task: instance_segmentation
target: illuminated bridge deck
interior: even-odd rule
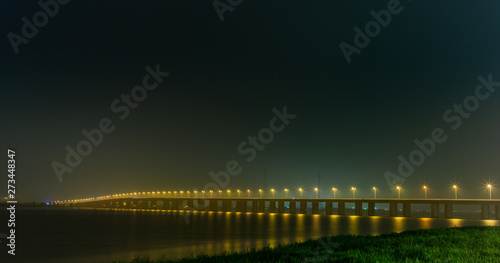
[[[353,203],[354,216],[377,216],[376,204],[389,204],[389,216],[398,216],[398,207],[402,205],[402,215],[407,218],[412,216],[412,205],[429,205],[431,218],[439,218],[441,209],[444,205],[444,218],[453,218],[453,207],[460,205],[472,205],[480,207],[482,219],[490,219],[491,206],[494,206],[495,219],[500,220],[500,199],[410,199],[358,198],[244,198],[220,197],[216,198],[184,197],[169,198],[161,197],[130,197],[126,198],[111,198],[103,200],[95,200],[80,202],[57,203],[77,207],[106,208],[144,209],[187,210],[195,211],[232,212],[275,213],[304,214],[320,214],[320,210],[327,215],[346,215],[346,203]],[[367,206],[367,213],[363,211],[363,205]]]

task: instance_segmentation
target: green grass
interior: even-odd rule
[[[411,230],[398,233],[393,233],[376,236],[360,236],[344,235],[318,240],[310,240],[305,242],[282,245],[272,248],[267,247],[259,250],[254,249],[238,253],[224,253],[211,256],[206,255],[172,260],[164,258],[160,259],[136,258],[131,263],[199,262],[340,262],[481,262],[500,262],[500,227],[463,227],[461,228],[443,228],[423,230]]]

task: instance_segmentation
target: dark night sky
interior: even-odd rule
[[[321,189],[325,195],[332,186],[339,188],[339,196],[350,196],[350,186],[356,186],[360,196],[371,197],[371,186],[380,187],[379,196],[395,196],[384,177],[384,171],[398,172],[398,155],[408,156],[416,147],[413,140],[429,138],[432,130],[441,126],[448,137],[403,184],[404,196],[421,197],[420,187],[424,181],[430,184],[432,197],[453,197],[450,186],[453,181],[460,183],[460,197],[486,198],[483,181],[500,177],[500,93],[493,93],[455,130],[443,118],[443,113],[474,93],[480,75],[500,82],[500,1],[401,1],[403,12],[392,16],[391,21],[348,65],[339,47],[341,41],[353,45],[354,27],[362,28],[373,19],[369,10],[386,9],[388,1],[244,1],[220,21],[211,1],[73,1],[60,7],[59,12],[28,43],[20,45],[16,55],[6,35],[10,32],[21,34],[23,15],[31,20],[34,13],[41,9],[35,1],[9,1],[1,3],[1,27],[4,37],[1,43],[1,149],[14,148],[17,154],[17,197],[23,201],[50,201],[137,191],[189,190],[200,189],[213,180],[208,172],[224,170],[228,160],[240,162],[242,173],[231,177],[228,189],[264,188],[264,169],[268,170],[268,188],[296,190],[301,185],[310,195],[316,183],[316,174],[321,171]],[[116,128],[76,167],[60,183],[51,166],[54,161],[65,163],[66,145],[72,147],[85,138],[81,131],[97,128],[102,118],[110,118]],[[148,65],[154,68],[156,64],[171,74],[121,121],[110,109],[111,103],[142,83]],[[297,117],[248,163],[237,149],[239,144],[269,125],[273,107],[281,111],[284,106]]]

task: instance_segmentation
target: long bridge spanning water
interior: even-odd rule
[[[444,206],[444,218],[453,218],[454,207],[461,205],[473,205],[480,208],[482,219],[490,219],[492,207],[494,206],[495,219],[500,220],[500,199],[415,199],[391,198],[387,199],[381,198],[248,198],[216,197],[212,198],[186,197],[176,197],[172,198],[166,197],[120,197],[97,200],[71,201],[55,204],[59,205],[67,205],[77,207],[106,208],[143,209],[186,210],[202,211],[225,212],[279,213],[300,214],[316,214],[337,215],[346,215],[346,204],[353,204],[354,215],[361,216],[376,216],[382,213],[376,210],[376,205],[384,204],[389,206],[389,216],[393,217],[400,216],[399,210],[402,210],[402,217],[412,217],[412,205],[428,205],[430,209],[430,217],[438,219]],[[367,206],[367,209],[363,209],[363,205]]]

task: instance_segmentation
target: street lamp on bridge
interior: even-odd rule
[[[227,191],[228,195],[228,199],[230,196],[231,190],[228,189]]]
[[[351,189],[353,192],[353,200],[355,198],[355,194],[356,188],[355,187],[351,187]]]
[[[489,189],[489,198],[491,201],[492,197],[492,186],[493,185],[489,184],[487,186]]]
[[[427,199],[427,193],[428,187],[424,185],[423,187],[424,191],[424,198]]]
[[[275,189],[271,189],[273,199],[274,198],[275,198],[274,192],[275,194]]]
[[[300,198],[304,197],[303,196],[303,189],[301,188],[298,189],[300,193]]]
[[[314,189],[314,190],[317,194],[317,198],[319,198],[319,191],[317,187],[315,188]]]
[[[401,197],[401,188],[402,187],[398,186],[396,188],[398,192],[398,199],[402,198]]]
[[[258,190],[260,194],[260,198],[262,198],[263,192],[263,191],[264,190],[260,189]]]
[[[240,196],[241,192],[238,188],[237,192],[238,194],[238,198],[242,197]]]
[[[247,188],[248,198],[252,197],[250,196],[251,192],[249,189],[248,189]]]
[[[377,188],[375,187],[373,187],[374,193],[374,197],[376,200],[377,196]]]
[[[454,190],[455,194],[455,199],[458,199],[458,189],[457,185],[453,185]]]
[[[210,197],[213,198],[213,190],[209,190],[210,194]]]
[[[337,188],[333,187],[335,188],[332,188],[333,194],[333,198],[336,198],[336,194]]]
[[[285,193],[285,198],[287,198],[287,195],[289,190],[288,189],[284,189]]]

